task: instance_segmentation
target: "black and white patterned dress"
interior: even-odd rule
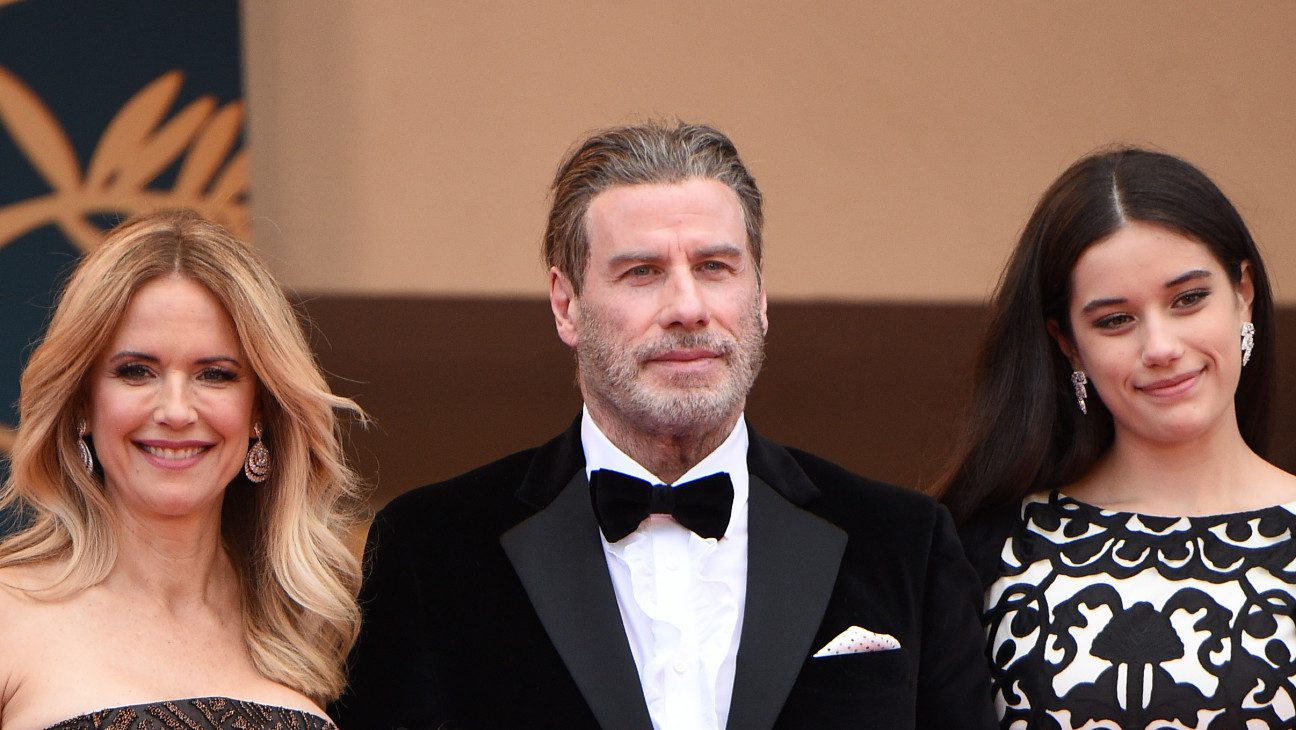
[[[1241,513],[1199,517],[1157,517],[1099,509],[1054,492],[1031,495],[1005,530],[982,531],[966,545],[987,586],[985,621],[996,703],[1004,728],[1122,728],[1272,729],[1296,727],[1296,503]]]

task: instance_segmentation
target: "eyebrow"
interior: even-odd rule
[[[700,258],[710,258],[720,256],[728,256],[741,257],[743,249],[735,244],[727,243],[720,243],[701,248],[697,253]]]
[[[1200,269],[1188,271],[1169,281],[1165,285],[1166,288],[1172,288],[1194,279],[1209,278],[1211,275],[1211,271]]]
[[[668,257],[656,252],[642,251],[630,251],[612,256],[609,260],[609,265],[615,268],[628,263],[656,263],[664,260]],[[696,252],[696,258],[733,257],[741,257],[743,249],[739,246],[731,243],[719,243],[700,248]]]
[[[664,260],[663,256],[659,254],[645,251],[630,251],[612,256],[609,260],[609,266],[616,268],[626,264],[635,263],[654,263]]]
[[[129,359],[140,360],[152,363],[158,363],[160,358],[149,353],[138,351],[131,351],[127,350],[116,353],[109,358],[109,362],[115,362],[120,360]],[[242,368],[242,363],[235,357],[228,355],[215,355],[195,360],[196,364],[203,365],[222,363],[229,363]]]
[[[1211,271],[1200,269],[1194,269],[1186,272],[1166,282],[1164,287],[1170,289],[1196,279],[1206,279],[1212,276]],[[1085,304],[1081,311],[1085,314],[1102,307],[1123,304],[1129,300],[1117,297],[1093,300]]]

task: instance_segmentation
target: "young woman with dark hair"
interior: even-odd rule
[[[1235,207],[1201,171],[1172,155],[1124,147],[1086,157],[1064,172],[1040,200],[1004,272],[976,373],[972,407],[960,447],[941,484],[943,499],[963,526],[964,544],[986,587],[986,619],[996,702],[1004,727],[1291,727],[1296,720],[1296,622],[1296,478],[1265,461],[1269,396],[1274,386],[1273,298],[1260,253]]]

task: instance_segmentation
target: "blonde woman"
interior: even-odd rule
[[[252,251],[219,227],[185,211],[144,216],[119,226],[73,272],[44,340],[33,353],[21,380],[20,429],[0,504],[22,511],[24,527],[0,542],[0,721],[5,730],[118,728],[333,728],[321,709],[344,685],[343,663],[358,630],[359,565],[343,540],[355,523],[358,482],[343,460],[335,411],[360,412],[352,402],[329,392],[282,290]]]

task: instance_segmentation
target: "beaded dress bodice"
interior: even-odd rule
[[[49,730],[338,730],[333,724],[323,717],[303,711],[220,697],[177,700],[104,709],[82,715],[53,725]]]

